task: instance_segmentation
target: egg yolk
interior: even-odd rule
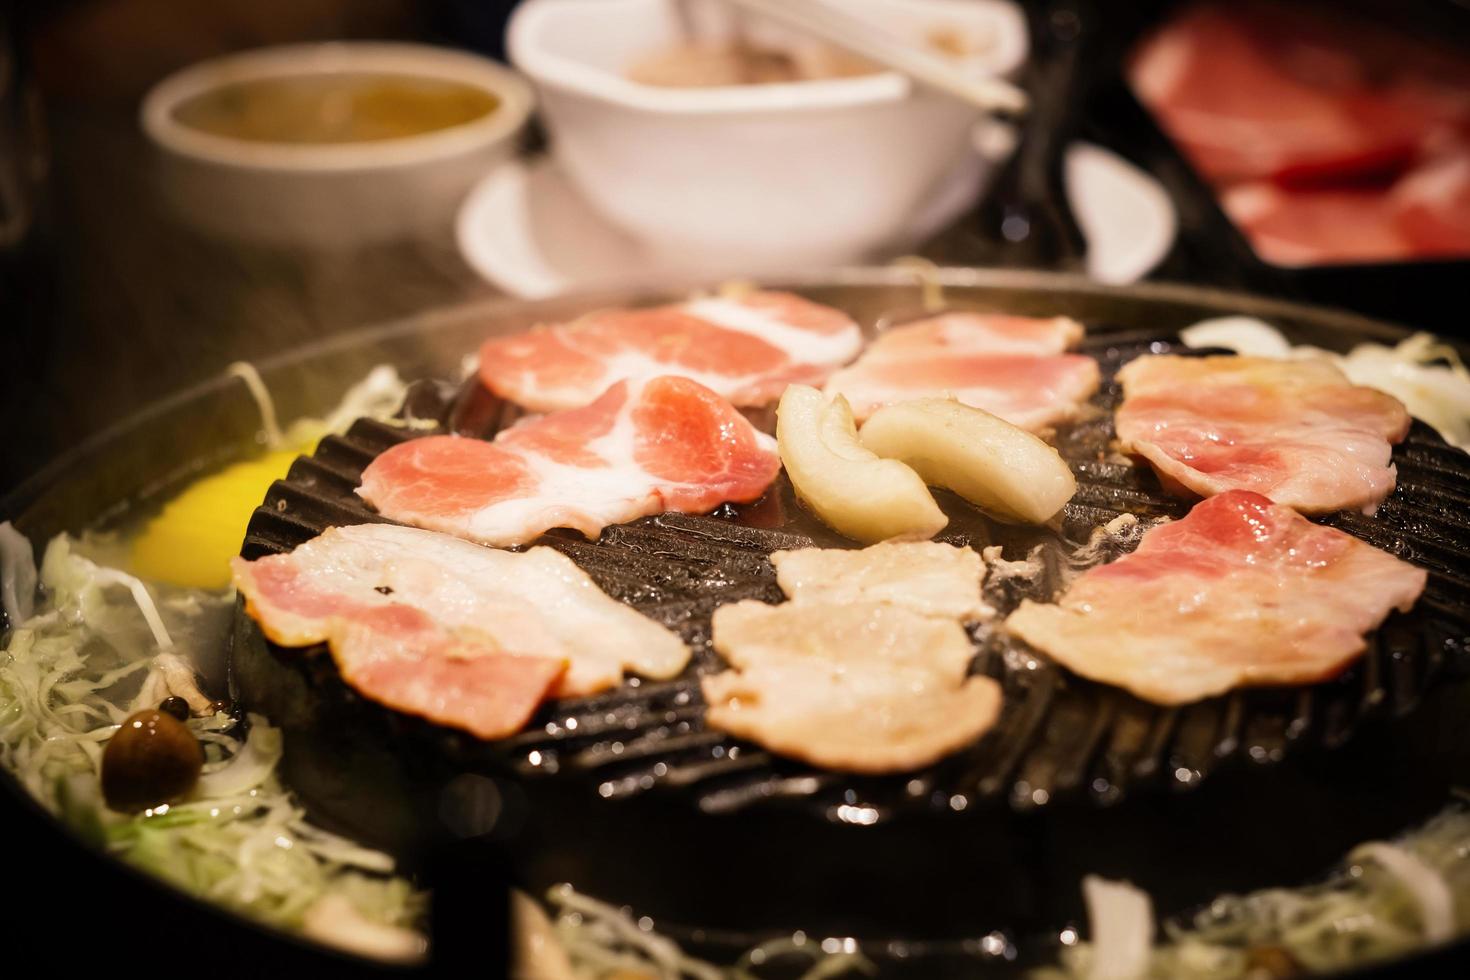
[[[134,573],[143,578],[183,587],[223,590],[230,582],[229,559],[238,554],[251,516],[273,482],[283,478],[303,447],[277,451],[235,464],[194,482],[166,504],[158,515],[151,519],[133,544],[132,563]]]

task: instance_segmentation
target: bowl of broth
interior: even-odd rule
[[[476,180],[513,153],[532,106],[531,89],[516,73],[489,60],[459,51],[396,43],[336,42],[259,49],[199,63],[165,79],[146,95],[141,112],[142,128],[160,149],[159,189],[174,211],[193,226],[212,235],[270,243],[339,246],[448,234],[456,207]]]
[[[906,78],[756,18],[731,18],[726,4],[683,0],[522,0],[510,22],[506,43],[511,62],[533,81],[558,164],[594,209],[659,255],[720,266],[738,264],[757,275],[797,268],[840,265],[880,255],[950,186],[957,167],[973,167],[972,132],[985,119],[981,109],[912,86]],[[843,10],[898,38],[950,59],[957,70],[980,76],[1006,76],[1017,71],[1026,54],[1025,17],[1012,0],[843,0]]]

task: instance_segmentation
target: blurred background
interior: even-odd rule
[[[1335,4],[1013,3],[1000,0],[864,0],[848,5],[964,74],[1010,79],[1033,93],[1032,113],[985,112],[936,93],[884,90],[901,82],[859,59],[732,14],[716,1],[538,0],[522,5],[518,64],[534,81],[541,112],[530,113],[530,90],[486,75],[482,60],[505,62],[509,0],[218,0],[8,0],[1,9],[0,223],[5,315],[4,416],[18,433],[0,459],[0,486],[12,485],[58,451],[147,401],[213,374],[234,358],[256,359],[330,333],[477,296],[544,294],[617,280],[795,272],[919,251],[946,262],[1066,268],[1123,283],[1141,278],[1186,280],[1305,298],[1453,333],[1464,329],[1455,287],[1470,249],[1470,33],[1462,0]],[[492,120],[434,120],[432,102],[379,92],[350,112],[425,113],[421,134],[293,135],[268,130],[320,105],[288,92],[274,110],[244,107],[228,81],[384,70],[488,87]],[[306,47],[278,62],[230,62],[237,52],[331,41],[395,41],[472,54],[465,62],[344,60]],[[228,132],[259,111],[287,113],[258,132]]]
[[[202,4],[181,0],[6,0],[0,22],[3,80],[4,247],[1,285],[8,349],[1,359],[4,418],[24,421],[0,466],[0,486],[10,486],[64,446],[151,399],[217,372],[234,358],[250,359],[333,332],[490,290],[459,258],[447,232],[347,251],[233,242],[201,234],[163,205],[159,156],[139,125],[139,104],[147,89],[172,72],[214,56],[272,45],[345,39],[391,38],[465,47],[498,57],[511,3],[444,0],[227,0]]]
[[[910,83],[860,57],[705,0],[0,0],[0,419],[0,493],[120,418],[244,359],[256,361],[348,330],[482,297],[535,297],[616,283],[794,275],[915,254],[949,264],[1053,269],[1113,282],[1182,281],[1321,303],[1463,338],[1470,228],[1470,0],[1091,2],[1068,0],[854,0],[840,5],[956,76],[972,102]],[[59,864],[27,894],[38,909],[64,898],[71,883]],[[1030,110],[1016,112],[997,81],[1027,92]],[[209,926],[203,918],[173,920],[180,933]],[[26,836],[58,833],[38,819]]]

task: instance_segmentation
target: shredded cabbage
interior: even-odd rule
[[[230,364],[225,371],[225,375],[239,378],[246,387],[251,397],[255,401],[261,417],[262,428],[266,445],[272,449],[283,448],[288,442],[279,425],[273,398],[255,366],[245,360]]]
[[[283,741],[279,730],[271,727],[263,716],[253,714],[249,716],[250,730],[244,745],[236,751],[233,757],[219,767],[202,775],[195,788],[193,796],[204,799],[233,797],[248,793],[267,782],[273,774],[282,755]]]
[[[305,935],[373,959],[402,963],[416,963],[427,953],[427,941],[422,934],[414,930],[373,921],[362,914],[344,894],[334,891],[317,899],[305,912],[302,930]]]
[[[287,432],[287,441],[306,442],[325,433],[342,433],[358,418],[390,420],[403,404],[408,387],[391,365],[383,364],[375,367],[360,381],[349,389],[337,407],[322,420],[301,420],[293,424]],[[412,427],[431,427],[437,423],[433,420],[410,420],[405,423]]]
[[[1393,875],[1418,906],[1418,913],[1424,938],[1431,943],[1444,942],[1454,936],[1454,898],[1444,878],[1417,856],[1405,849],[1385,842],[1371,842],[1358,847],[1351,856],[1356,859],[1367,859],[1375,861]]]
[[[1083,893],[1088,912],[1092,940],[1091,961],[1087,973],[1089,980],[1130,980],[1142,976],[1147,967],[1154,934],[1154,919],[1151,899],[1147,893],[1126,882],[1113,881],[1090,875],[1083,879]]]
[[[1470,933],[1470,809],[1458,803],[1391,844],[1372,842],[1355,849],[1342,867],[1322,882],[1296,889],[1272,888],[1242,896],[1224,895],[1188,919],[1164,923],[1164,938],[1151,947],[1141,976],[1156,980],[1234,980],[1282,972],[1335,972],[1407,954],[1427,944]],[[1059,964],[1035,972],[1036,980],[1079,980],[1093,976],[1094,946],[1086,942],[1062,948]]]
[[[33,550],[29,540],[7,521],[0,523],[0,609],[9,625],[13,627],[30,618],[34,605],[37,576]]]
[[[761,980],[761,969],[768,966],[778,976],[793,976],[798,980],[818,980],[876,972],[852,939],[816,941],[802,934],[761,944],[747,952],[734,966],[721,967],[688,955],[674,941],[655,932],[650,919],[635,920],[629,911],[581,894],[566,883],[549,890],[547,900],[557,914],[549,933],[561,949],[554,951],[545,948],[548,935],[545,917],[517,902],[516,915],[518,965],[512,975],[525,980],[555,980],[564,962],[576,977],[600,978],[625,974],[657,980]],[[796,965],[803,963],[808,967],[798,975],[793,971]],[[532,972],[535,967],[550,965],[546,973]]]
[[[225,375],[241,379],[255,403],[261,416],[262,431],[266,446],[272,450],[295,449],[309,446],[328,433],[342,433],[358,418],[390,419],[404,402],[407,386],[392,365],[379,364],[347,391],[336,407],[324,418],[301,418],[283,431],[279,424],[273,398],[253,364],[242,361],[233,363],[226,368]],[[409,425],[421,424],[425,420],[410,420]]]
[[[939,266],[931,260],[920,256],[902,256],[889,263],[894,267],[910,269],[915,273],[920,290],[922,310],[926,313],[938,313],[947,306]]]
[[[234,601],[230,593],[176,592],[156,596],[141,581],[84,557],[77,541],[63,535],[49,543],[39,575],[48,601],[12,631],[0,655],[0,760],[39,801],[89,839],[185,890],[281,927],[304,928],[308,910],[328,902],[314,917],[313,937],[333,942],[332,924],[342,926],[338,944],[357,951],[385,951],[399,959],[423,953],[422,936],[409,944],[404,938],[422,915],[423,899],[403,878],[393,876],[392,858],[314,827],[274,773],[281,748],[280,733],[259,715],[249,717],[248,734],[230,716],[216,712],[187,722],[204,747],[207,770],[188,799],[131,816],[110,811],[102,802],[99,779],[103,747],[140,697],[197,690],[188,652],[218,648],[224,641]]]
[[[1370,343],[1358,345],[1345,356],[1307,345],[1292,346],[1276,328],[1251,317],[1227,317],[1203,321],[1179,332],[1183,341],[1190,347],[1218,347],[1245,354],[1283,359],[1323,358],[1332,361],[1355,384],[1376,388],[1400,399],[1412,415],[1433,426],[1449,443],[1470,451],[1470,372],[1454,347],[1426,333],[1416,333],[1392,347]]]
[[[521,891],[513,891],[511,896],[512,940],[512,959],[511,980],[576,980],[576,974],[570,959],[542,905]]]
[[[174,653],[165,652],[155,656],[149,666],[149,673],[132,705],[135,711],[156,705],[167,697],[176,696],[185,700],[194,716],[203,716],[212,713],[213,701],[199,688],[196,674],[192,666],[183,658]]]
[[[0,652],[0,760],[38,800],[89,839],[190,892],[279,926],[306,930],[312,937],[363,953],[401,960],[422,957],[426,942],[412,927],[421,917],[424,898],[393,873],[392,858],[312,826],[275,774],[282,748],[281,733],[255,714],[245,727],[213,709],[196,678],[197,655],[222,648],[228,628],[233,592],[153,586],[94,557],[124,550],[116,541],[58,536],[47,546],[39,573],[28,541],[7,524],[0,524],[0,597],[11,629]],[[124,718],[171,695],[186,699],[194,716],[187,722],[206,752],[203,775],[187,799],[131,816],[113,812],[102,801],[99,779],[103,749]],[[242,380],[259,407],[266,442],[272,447],[305,446],[363,416],[386,417],[398,410],[407,388],[392,366],[380,365],[350,389],[336,408],[324,419],[301,419],[282,431],[270,394],[253,366],[239,362],[227,371]],[[42,609],[33,607],[38,579],[48,598]]]

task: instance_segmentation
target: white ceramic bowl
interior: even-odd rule
[[[195,227],[218,236],[277,244],[341,247],[442,232],[452,226],[454,211],[470,187],[493,165],[512,155],[533,103],[530,87],[513,71],[472,54],[420,45],[367,42],[336,42],[264,48],[202,62],[166,78],[147,94],[141,107],[141,124],[161,150],[160,191],[176,212]],[[273,77],[340,72],[379,73],[448,80],[479,87],[496,96],[500,104],[487,115],[464,124],[405,138],[335,144],[290,144],[241,140],[203,132],[180,123],[174,113],[182,102],[221,85]]]
[[[527,0],[518,7],[507,34],[511,61],[535,82],[558,161],[596,209],[659,252],[742,263],[754,273],[788,270],[796,264],[832,265],[872,254],[899,233],[958,163],[968,163],[968,140],[981,112],[948,97],[915,90],[897,73],[784,84],[676,89],[640,85],[624,75],[631,63],[681,37],[673,0]],[[989,39],[987,48],[966,58],[966,70],[1004,76],[1021,64],[1026,48],[1024,17],[1005,0],[843,0],[843,8],[921,43],[933,29],[955,29],[968,37]]]

